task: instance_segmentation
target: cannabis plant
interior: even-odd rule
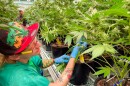
[[[17,18],[18,12],[18,8],[17,10],[18,7],[14,4],[14,0],[0,0],[0,24],[7,23],[12,21],[16,21],[14,20]]]

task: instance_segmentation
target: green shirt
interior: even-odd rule
[[[6,64],[1,68],[0,69],[0,86],[48,86],[50,82],[44,77],[42,76],[41,75],[36,68],[29,64],[24,64],[20,62],[16,62],[16,64]],[[31,61],[35,60],[34,63],[34,64],[38,66],[41,65],[40,59],[39,60],[38,56],[36,56],[31,59],[29,60],[33,60]],[[39,62],[40,64],[38,64]]]
[[[42,60],[39,55],[34,55],[36,56],[32,56],[28,62],[28,64],[35,68],[37,71],[37,73],[38,71],[40,75],[42,70],[43,69],[41,69],[43,65],[42,62]]]

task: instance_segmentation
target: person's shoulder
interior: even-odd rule
[[[33,55],[35,56],[31,56],[34,57],[39,58],[41,56],[39,55]]]
[[[1,75],[0,73],[0,78],[3,78],[4,79],[3,84],[6,83],[7,83],[11,86],[48,86],[50,82],[48,81],[50,80],[48,80],[44,77],[38,74],[37,71],[36,71],[31,67],[30,66],[26,67],[26,65],[24,66],[15,65],[16,68],[11,68],[15,66],[10,67],[10,70],[5,69],[7,70],[3,72],[5,72],[5,73]]]
[[[49,84],[50,83],[49,80],[43,76],[39,75],[37,72],[30,72],[30,71],[22,72],[22,71],[20,73],[15,75],[15,80],[20,80],[18,82],[19,85],[13,85],[13,86],[19,86],[20,85],[20,86],[49,86]],[[22,84],[22,85],[21,85]]]
[[[39,55],[35,55],[30,58],[31,59],[41,59],[41,56]]]

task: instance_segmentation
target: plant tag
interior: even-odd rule
[[[58,45],[62,45],[62,43],[59,39],[58,37],[56,40]]]
[[[81,64],[82,63],[86,62],[84,61],[84,57],[83,54],[79,56],[81,57],[79,57],[80,59]]]

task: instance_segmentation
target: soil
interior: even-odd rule
[[[64,54],[68,51],[68,46],[66,45],[59,45],[55,43],[53,43],[52,42],[51,47],[53,58],[56,58]]]
[[[96,86],[105,86],[105,83],[106,79],[101,79],[103,80],[99,80]]]
[[[109,80],[104,78],[101,79],[100,77],[100,80],[99,80],[95,82],[95,86],[114,86],[114,84],[118,82],[118,79],[115,77]],[[122,86],[130,86],[130,79],[124,79],[122,82]],[[117,84],[117,86],[118,86],[118,85]]]
[[[51,44],[52,47],[63,48],[67,47],[66,48],[69,46],[65,45],[59,45],[55,43]]]

